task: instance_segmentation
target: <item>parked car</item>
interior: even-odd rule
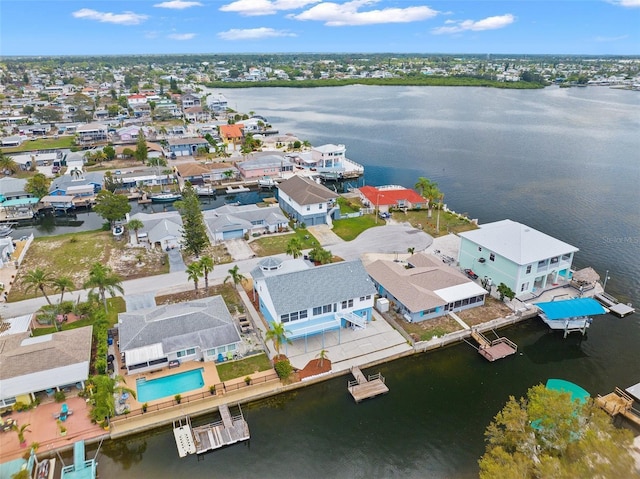
[[[476,280],[478,277],[478,275],[470,269],[464,269],[464,273],[471,279]]]

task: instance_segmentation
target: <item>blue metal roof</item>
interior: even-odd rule
[[[571,300],[556,301],[540,303],[536,303],[536,306],[542,310],[548,320],[553,320],[604,314],[608,311],[593,298],[576,298]]]

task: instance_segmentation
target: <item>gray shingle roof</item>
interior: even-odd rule
[[[199,300],[160,306],[119,315],[119,326],[120,350],[125,351],[155,344],[162,343],[164,352],[171,352],[197,346],[204,350],[240,341],[240,337],[232,318],[221,296],[215,296]]]
[[[265,278],[265,283],[270,295],[277,313],[282,314],[360,297],[375,294],[375,288],[364,267],[360,260],[343,262],[320,266],[301,271],[272,276]]]
[[[293,176],[278,185],[278,189],[283,192],[300,205],[309,205],[321,203],[337,198],[338,194],[308,178],[297,175]]]

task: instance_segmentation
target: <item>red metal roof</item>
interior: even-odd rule
[[[428,202],[415,191],[407,188],[397,189],[380,189],[370,186],[364,186],[360,188],[360,192],[364,195],[371,204],[375,205],[390,206],[395,205],[400,201],[404,200],[412,204],[424,204]]]

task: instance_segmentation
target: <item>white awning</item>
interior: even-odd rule
[[[166,356],[163,350],[161,342],[144,347],[125,351],[125,359],[127,366],[136,365],[163,358]]]
[[[488,294],[486,290],[474,282],[469,281],[469,282],[462,284],[433,291],[435,293],[448,303],[452,303],[456,301],[476,296]]]

